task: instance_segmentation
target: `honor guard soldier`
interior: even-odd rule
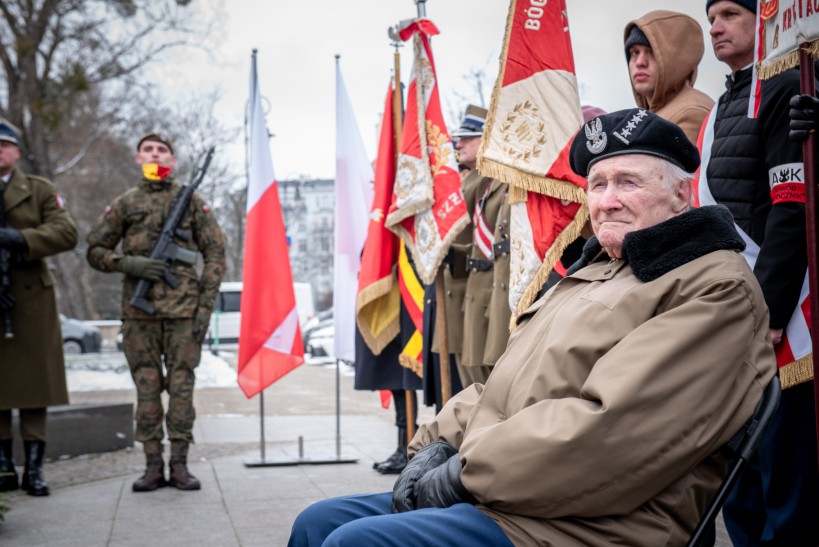
[[[68,404],[61,331],[53,278],[45,258],[75,248],[77,241],[77,230],[53,184],[44,178],[26,174],[15,168],[21,152],[20,136],[15,128],[0,119],[0,320],[0,444],[0,492],[16,490],[19,486],[12,450],[12,409],[19,408],[20,430],[24,445],[25,465],[21,487],[32,496],[49,495],[49,488],[41,473],[46,440],[47,406]]]
[[[88,262],[99,271],[123,273],[122,309],[123,329],[123,347],[137,391],[135,439],[143,443],[146,459],[146,472],[133,485],[133,491],[149,491],[167,485],[183,490],[198,490],[201,486],[199,480],[188,471],[187,462],[189,443],[193,442],[192,428],[194,421],[193,393],[196,368],[200,362],[202,345],[225,268],[225,248],[224,237],[209,207],[199,195],[194,193],[182,216],[173,238],[179,259],[162,260],[148,257],[166,222],[166,217],[183,189],[174,179],[172,171],[176,161],[171,140],[155,132],[141,138],[137,144],[136,164],[141,165],[143,176],[136,186],[118,197],[107,208],[88,236]],[[152,283],[146,297],[153,314],[131,304],[141,279]],[[163,445],[163,414],[171,446],[168,481],[164,474]],[[167,413],[163,411],[161,396],[162,390],[167,390],[169,397]],[[201,253],[203,261],[202,274],[197,276],[196,253]],[[169,273],[176,278],[178,285],[174,287],[166,280]]]

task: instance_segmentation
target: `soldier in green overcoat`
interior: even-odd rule
[[[26,459],[22,485],[28,494],[38,496],[49,495],[48,486],[42,475],[42,461],[45,448],[47,406],[68,404],[60,324],[53,279],[45,258],[74,248],[77,242],[77,230],[53,184],[44,178],[25,174],[14,167],[20,156],[20,136],[10,124],[0,122],[0,186],[6,227],[0,227],[0,251],[8,263],[8,276],[0,285],[0,491],[16,490],[19,486],[12,454],[12,409],[19,409],[21,434]]]
[[[146,457],[146,472],[133,485],[133,491],[150,491],[168,485],[184,490],[199,490],[200,481],[187,470],[188,445],[193,441],[192,429],[195,416],[193,401],[195,370],[201,358],[201,347],[225,269],[225,248],[224,237],[208,205],[196,192],[182,217],[177,233],[187,237],[174,237],[174,244],[194,255],[201,253],[203,265],[201,274],[197,274],[195,261],[175,261],[170,270],[181,283],[174,289],[162,280],[166,263],[149,257],[174,201],[183,188],[173,180],[172,170],[176,160],[171,139],[152,132],[138,141],[136,161],[142,168],[143,176],[137,185],[115,199],[107,208],[87,238],[88,246],[87,259],[92,267],[101,271],[123,273],[122,313],[123,325],[123,348],[137,391],[135,440],[142,442]],[[141,278],[152,282],[147,298],[156,311],[153,315],[136,308],[129,303]],[[165,479],[162,441],[164,436],[163,416],[171,446],[169,480]],[[163,409],[161,395],[164,390],[169,396],[167,412]]]

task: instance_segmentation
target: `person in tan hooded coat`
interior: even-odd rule
[[[709,96],[693,87],[696,80],[698,66],[704,54],[704,40],[701,26],[692,18],[684,14],[666,10],[656,10],[626,24],[624,35],[624,44],[632,89],[637,107],[648,110],[680,126],[690,141],[696,143],[703,121],[715,103]]]

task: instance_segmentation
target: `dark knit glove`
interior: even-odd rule
[[[201,345],[203,342],[209,327],[211,312],[206,310],[198,310],[193,319],[192,334],[197,343]]]
[[[436,441],[419,450],[400,474],[393,488],[392,507],[392,513],[399,513],[416,509],[415,490],[415,485],[425,474],[443,464],[451,457],[457,455],[457,451],[450,443],[443,441]]]
[[[458,503],[467,503],[474,504],[478,502],[461,482],[461,475],[462,467],[459,455],[455,454],[444,464],[428,472],[417,481],[414,490],[417,509],[434,507],[441,508],[449,507]]]
[[[789,139],[797,141],[806,141],[810,132],[816,130],[817,124],[817,118],[819,118],[819,99],[809,95],[795,95],[790,101],[791,108],[789,112],[790,120],[790,124]]]
[[[119,270],[132,277],[143,278],[153,282],[158,281],[164,277],[165,265],[163,261],[141,256],[126,256],[118,261]]]
[[[11,251],[23,251],[27,250],[27,245],[26,241],[20,232],[14,228],[6,227],[4,228],[0,228],[0,248],[1,248]]]

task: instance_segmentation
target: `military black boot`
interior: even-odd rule
[[[42,470],[42,464],[45,447],[45,442],[41,441],[24,441],[24,450],[26,459],[22,482],[22,487],[29,495],[36,496],[46,496],[50,494],[49,487],[43,477]]]
[[[198,490],[202,487],[200,481],[188,471],[186,458],[182,456],[172,456],[169,463],[170,471],[168,484],[180,490]]]
[[[375,469],[382,474],[399,474],[406,466],[408,462],[407,453],[407,429],[398,427],[398,446],[395,452],[386,460],[378,465]]]
[[[19,481],[13,460],[12,439],[0,441],[0,492],[5,492],[19,489]]]
[[[144,492],[156,490],[158,488],[168,486],[164,476],[164,462],[161,454],[146,454],[146,469],[144,474],[132,484],[132,489],[136,492]]]

